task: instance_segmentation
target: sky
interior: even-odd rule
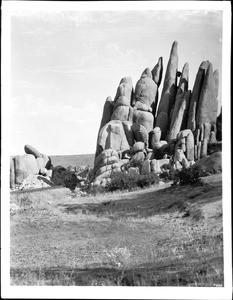
[[[163,57],[164,68],[163,79],[165,74],[171,48],[173,41],[178,40],[179,71],[181,71],[185,62],[189,62],[189,88],[192,89],[197,71],[202,61],[209,60],[213,65],[214,70],[218,68],[220,77],[219,110],[221,105],[222,51],[222,12],[217,10],[125,10],[58,10],[54,12],[46,9],[46,3],[36,11],[16,11],[11,15],[10,47],[11,69],[11,138],[10,155],[20,155],[24,153],[24,144],[30,144],[46,155],[66,155],[95,153],[96,141],[104,104],[108,96],[114,97],[121,78],[131,75],[134,87],[146,67],[153,68],[159,57]],[[163,80],[159,89],[161,95]]]

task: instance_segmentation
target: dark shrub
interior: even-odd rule
[[[63,185],[63,174],[66,170],[67,169],[61,166],[57,166],[53,168],[52,172],[52,176],[51,181],[56,185]]]
[[[71,171],[68,171],[68,170],[63,173],[63,186],[66,186],[64,187],[71,189],[69,190],[74,190],[76,188],[78,181],[77,176],[76,178],[75,172]]]
[[[130,173],[122,172],[113,173],[111,177],[111,182],[110,182],[106,185],[106,189],[111,192],[117,190],[131,190],[137,187],[143,188],[144,187],[148,187],[153,184],[158,183],[158,176],[155,174],[142,175],[138,174],[138,175]]]
[[[186,168],[188,169],[182,168],[184,169],[173,171],[169,176],[171,181],[172,179],[173,181],[173,185],[181,185],[181,186],[185,185],[189,185],[200,184],[201,182],[201,177],[207,176],[206,175],[206,173],[198,168]]]
[[[174,180],[174,175],[175,171],[171,169],[172,170],[166,170],[168,169],[164,170],[163,169],[162,173],[159,174],[159,178],[163,180],[165,182],[171,181]]]
[[[147,175],[143,175],[139,176],[136,183],[137,183],[137,186],[141,188],[145,187],[149,187],[149,186],[159,182],[159,179],[157,174],[149,174]]]
[[[117,173],[113,173],[111,177],[111,181],[106,185],[106,189],[111,192],[117,190],[131,190],[131,189],[136,187],[137,186],[136,183],[137,177],[141,175],[136,176],[125,172],[115,172]]]
[[[53,170],[52,175],[52,179],[51,177],[52,182],[56,185],[62,185],[72,190],[74,190],[77,185],[78,181],[77,176],[76,178],[75,172],[67,170],[67,169],[61,166],[56,166]]]

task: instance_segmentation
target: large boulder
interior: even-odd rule
[[[160,141],[161,135],[161,131],[160,127],[155,127],[149,134],[149,146],[152,150],[153,149],[156,143]]]
[[[145,144],[142,142],[135,142],[132,148],[131,149],[132,153],[136,153],[142,151],[144,151],[145,147]]]
[[[115,110],[113,112],[111,118],[111,120],[115,120],[126,121],[129,119],[129,107],[127,106],[119,105],[121,106],[117,106]]]
[[[129,146],[132,146],[134,143],[134,139],[132,129],[132,123],[129,121],[123,121],[122,123],[124,130]]]
[[[193,161],[194,159],[194,137],[192,131],[189,129],[185,129],[187,130],[182,130],[177,136],[177,140],[175,146],[175,151],[179,148],[183,150],[188,161]]]
[[[177,95],[175,105],[172,116],[171,124],[170,125],[170,129],[167,138],[168,141],[171,141],[176,139],[177,135],[180,131],[182,128],[182,124],[184,124],[186,121],[186,115],[189,102],[191,94],[191,91],[187,91],[189,92],[180,93],[182,94]],[[183,127],[187,127],[185,126],[183,126]]]
[[[24,148],[26,154],[30,154],[34,156],[36,158],[40,157],[40,155],[41,153],[36,149],[32,146],[28,145],[25,145]]]
[[[42,156],[41,156],[37,158],[36,159],[36,160],[39,171],[44,168],[44,160]]]
[[[147,175],[151,173],[151,166],[150,161],[151,160],[147,159],[143,161],[141,168],[141,174],[143,175]]]
[[[188,91],[189,72],[189,63],[188,65],[187,61],[183,67],[181,75],[179,82],[179,84],[177,92],[178,95],[183,93],[187,91]]]
[[[150,132],[154,127],[154,116],[149,112],[137,110],[134,110],[133,119],[133,123],[137,123],[144,126],[146,128],[147,132]]]
[[[111,117],[113,112],[113,108],[114,102],[113,102],[111,97],[109,95],[106,100],[104,106],[102,116],[101,122],[99,130],[101,130],[103,127],[104,126],[111,120]]]
[[[164,81],[163,90],[162,89],[161,99],[159,103],[158,110],[157,114],[156,127],[160,127],[162,132],[162,137],[160,138],[165,139],[167,131],[168,126],[169,126],[168,122],[163,124],[165,125],[161,128],[158,122],[160,120],[159,116],[162,112],[166,114],[167,114],[168,119],[170,115],[170,110],[171,108],[174,104],[176,95],[177,87],[177,80],[178,60],[177,47],[178,43],[179,42],[175,41],[172,46],[170,57],[168,63]]]
[[[148,111],[149,109],[155,101],[156,96],[157,92],[157,87],[156,83],[152,80],[152,76],[151,72],[149,68],[148,68],[142,73],[141,77],[137,83],[135,89],[134,100],[135,98],[135,108],[143,110]],[[140,105],[144,103],[144,106]]]
[[[94,166],[94,170],[95,170],[102,166],[103,165],[102,162],[111,157],[117,157],[118,159],[118,152],[116,150],[108,149],[106,150],[105,150],[98,155],[95,159]]]
[[[158,62],[154,67],[152,70],[152,77],[154,81],[157,85],[159,88],[162,79],[163,69],[163,59],[161,56],[158,60]]]
[[[209,61],[203,61],[199,67],[194,84],[191,98],[190,103],[188,117],[187,128],[192,130],[194,132],[196,129],[196,114],[199,101],[199,99],[201,92],[204,79],[206,70],[209,64]]]
[[[119,106],[125,106],[129,107],[130,105],[130,99],[125,96],[122,96],[118,97],[114,105],[113,111],[114,110]]]
[[[221,173],[222,171],[222,152],[215,152],[209,156],[206,156],[200,159],[191,166],[191,168],[198,168],[208,173]]]
[[[132,85],[132,81],[131,77],[126,77],[122,78],[118,87],[114,101],[114,105],[113,112],[110,120],[114,120],[127,121],[129,120],[130,111],[130,107],[132,95],[133,88]]]
[[[168,141],[175,140],[177,135],[181,129],[183,124],[183,127],[185,127],[187,119],[186,117],[191,91],[188,92],[188,85],[189,71],[189,67],[188,63],[185,63],[182,72],[180,79],[178,88],[175,102],[174,107],[172,111],[171,121],[170,125],[170,129],[167,137]]]
[[[104,159],[94,168],[94,170],[96,173],[96,175],[98,175],[97,173],[99,169],[108,165],[113,165],[111,164],[118,163],[119,161],[119,157],[114,155],[115,156],[111,156]],[[101,171],[100,173],[102,173]]]
[[[169,168],[170,164],[170,160],[168,159],[152,159],[150,165],[151,163],[151,172],[154,173],[161,173],[163,169],[165,169]]]
[[[125,77],[123,78],[122,78],[119,85],[117,89],[116,95],[114,99],[114,108],[118,106],[119,105],[123,105],[130,106],[131,97],[132,97],[133,86],[131,77]],[[121,104],[119,103],[123,101],[124,101],[124,104]],[[122,98],[123,97],[125,98]]]
[[[39,169],[37,165],[37,162],[33,154],[25,154],[24,155],[15,157],[15,183],[18,184],[22,184],[24,179],[28,177],[30,175],[34,175],[39,173]]]
[[[98,138],[97,147],[101,148],[102,149],[101,153],[104,150],[110,149],[110,148],[114,150],[125,150],[130,149],[129,143],[128,143],[123,126],[121,121],[117,120],[112,120],[103,127],[100,132]]]
[[[41,154],[41,156],[43,159],[43,167],[47,169],[48,171],[52,166],[51,158],[45,154]]]
[[[164,140],[165,140],[167,134],[168,126],[168,117],[167,113],[163,112],[161,112],[157,115],[156,120],[156,127],[159,127],[161,132],[161,139]]]
[[[154,151],[161,148],[162,146],[167,145],[167,141],[163,140],[159,140],[161,141],[156,142],[154,145],[153,149]]]
[[[118,153],[116,150],[108,149],[103,151],[100,155],[96,157],[95,161],[94,170],[94,179],[93,184],[97,185],[98,183],[100,184],[101,183],[103,179],[109,179],[111,176],[113,172],[117,172],[121,171],[121,166],[119,158]],[[129,161],[128,159],[127,162]]]
[[[206,72],[200,96],[197,111],[196,122],[196,126],[199,127],[206,122],[214,123],[216,122],[218,107],[218,102],[216,96],[215,83],[215,79],[213,73],[213,68],[212,63],[209,63]]]
[[[145,155],[144,151],[140,151],[136,153],[135,153],[132,158],[131,157],[130,164],[133,166],[137,166],[141,164],[144,160],[145,159]]]
[[[142,142],[146,144],[144,145],[148,145],[148,132],[146,128],[144,126],[137,123],[133,123],[132,125],[132,129],[133,137],[136,142]]]

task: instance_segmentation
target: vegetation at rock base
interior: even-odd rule
[[[170,181],[174,182],[171,184],[175,186],[177,185],[182,186],[186,185],[190,185],[201,184],[201,178],[207,176],[206,172],[198,168],[183,168],[180,170],[170,170],[169,172],[165,172],[161,173],[159,177],[164,180],[166,181]]]
[[[56,185],[62,185],[72,190],[73,190],[76,188],[78,181],[77,176],[76,176],[74,171],[70,171],[65,168],[62,166],[56,166],[53,170],[51,179],[55,186]]]
[[[119,172],[117,173],[113,173],[111,177],[111,181],[108,182],[106,186],[106,190],[110,192],[117,190],[131,190],[137,187],[142,188],[151,186],[153,184],[158,183],[158,176],[155,174],[149,174],[145,175],[135,174],[123,172]]]

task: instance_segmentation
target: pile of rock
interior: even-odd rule
[[[10,162],[10,188],[14,188],[17,185],[23,185],[25,179],[29,177],[31,175],[39,175],[51,177],[52,172],[51,168],[52,168],[51,158],[48,156],[39,152],[38,150],[33,147],[29,145],[25,145],[24,149],[26,153],[24,155],[14,156],[16,157],[11,157]]]
[[[14,189],[12,190],[27,190],[41,188],[48,188],[53,186],[54,185],[52,181],[51,182],[51,177],[47,176],[37,175],[29,175],[23,180],[22,184],[18,185],[15,185]]]
[[[181,72],[178,71],[178,57],[177,48],[178,44],[175,40],[172,46],[164,80],[163,87],[159,103],[158,89],[162,80],[163,70],[163,60],[161,56],[152,71],[148,67],[144,70],[134,89],[131,77],[122,78],[117,89],[116,95],[113,102],[111,97],[107,98],[105,103],[97,140],[92,184],[105,184],[114,172],[135,170],[141,174],[158,173],[170,168],[179,169],[183,167],[187,168],[194,165],[196,161],[210,154],[208,149],[219,148],[219,146],[211,147],[210,145],[220,144],[221,138],[221,114],[217,118],[219,77],[217,69],[213,73],[213,65],[208,61],[201,62],[192,91],[188,88],[189,80],[189,66],[186,62]]]

